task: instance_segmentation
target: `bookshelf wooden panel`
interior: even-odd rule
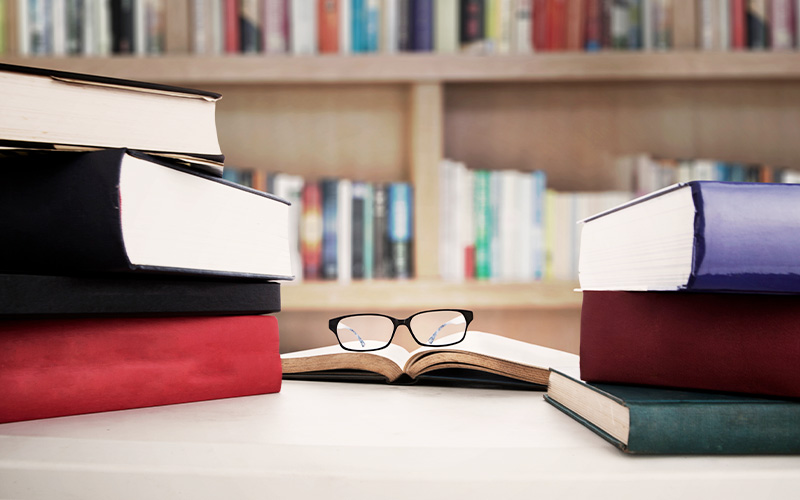
[[[437,160],[444,154],[476,168],[545,169],[552,187],[567,190],[599,190],[621,186],[611,160],[618,154],[648,152],[673,157],[705,156],[737,161],[800,167],[800,149],[793,135],[800,125],[800,52],[713,52],[677,51],[660,53],[609,52],[536,54],[529,56],[485,56],[420,54],[300,57],[251,55],[221,56],[168,55],[155,57],[69,58],[3,58],[6,62],[203,88],[222,92],[217,119],[222,146],[230,165],[296,173],[311,178],[333,175],[379,181],[410,180],[415,184],[416,263],[419,279],[406,282],[337,283],[306,283],[285,286],[281,322],[282,336],[293,341],[292,348],[323,340],[326,318],[334,311],[371,309],[410,312],[435,305],[469,307],[481,311],[482,329],[577,351],[580,295],[572,291],[575,283],[447,283],[438,280]]]

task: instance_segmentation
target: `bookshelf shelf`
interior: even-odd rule
[[[581,293],[574,291],[578,283],[557,281],[528,283],[497,283],[481,282],[449,283],[435,280],[377,281],[342,284],[334,282],[308,282],[281,286],[283,312],[318,311],[322,310],[348,311],[354,308],[361,310],[385,310],[388,303],[397,309],[414,310],[443,307],[458,307],[501,310],[516,309],[551,309],[576,310],[580,308]]]
[[[446,55],[424,54],[337,56],[285,56],[239,55],[214,56],[170,55],[149,57],[63,58],[47,57],[25,58],[5,57],[3,62],[38,66],[117,77],[186,85],[211,84],[357,84],[433,82],[453,83],[486,82],[586,82],[742,80],[800,80],[800,52],[719,52],[673,51],[660,53],[645,52],[555,53],[513,56]]]

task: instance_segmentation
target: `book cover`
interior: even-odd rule
[[[322,195],[319,183],[311,181],[304,184],[302,192],[302,212],[300,237],[301,241],[301,251],[303,267],[303,276],[307,279],[320,279],[322,275],[322,244],[323,232],[322,209]]]
[[[319,53],[339,53],[339,0],[318,0],[318,29]]]
[[[800,353],[798,318],[799,295],[599,291],[584,291],[581,315],[581,378],[586,381],[651,385],[792,397],[800,397],[800,374],[796,368]]]
[[[17,274],[0,274],[0,316],[4,319],[75,317],[222,315],[272,314],[280,311],[280,286],[278,282],[209,279],[150,275],[127,276],[108,275],[68,276]]]
[[[0,269],[10,272],[39,274],[138,273],[208,275],[258,279],[291,279],[288,238],[288,203],[276,197],[191,170],[142,153],[121,149],[112,149],[84,153],[67,151],[8,153],[3,159],[4,181],[0,186],[0,230],[8,240],[0,249]]]
[[[317,6],[314,0],[294,0],[289,3],[290,13],[289,17],[290,21],[289,33],[291,50],[294,55],[309,55],[318,53],[317,26]]]
[[[392,277],[403,279],[413,277],[413,207],[413,196],[410,184],[402,182],[389,184],[388,199],[388,207],[387,220],[391,261]]]
[[[587,383],[555,370],[550,375],[545,400],[624,452],[635,454],[702,454],[706,455],[733,454],[795,454],[800,452],[800,429],[796,424],[800,416],[800,402],[794,400],[772,399],[712,392],[688,391],[630,385]]]
[[[44,320],[12,320],[0,322],[0,345],[5,356],[0,371],[0,384],[3,388],[3,404],[0,408],[0,422],[9,422],[279,392],[281,385],[278,324],[274,316],[247,315],[243,316],[152,318],[99,318]]]
[[[795,257],[795,250],[800,244],[800,219],[797,215],[796,198],[800,190],[799,185],[700,181],[693,181],[663,189],[587,219],[583,225],[580,253],[580,281],[582,289],[723,291],[794,293],[800,292],[800,262]]]
[[[338,263],[338,210],[339,204],[338,199],[339,193],[338,186],[340,181],[337,179],[328,178],[320,180],[321,206],[322,236],[321,245],[321,269],[320,273],[322,279],[331,280],[337,279]]]
[[[433,0],[411,0],[411,22],[412,28],[411,32],[412,36],[411,49],[418,52],[429,52],[434,50],[434,11]]]

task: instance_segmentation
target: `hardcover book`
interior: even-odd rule
[[[800,191],[800,185],[695,181],[668,187],[584,220],[581,236],[579,274],[581,288],[585,290],[666,290],[768,292],[800,292],[800,263],[796,250],[800,244],[800,206],[797,202]]]
[[[274,316],[242,316],[153,318],[104,318],[0,321],[0,348],[4,354],[0,370],[0,385],[3,389],[3,403],[0,407],[0,423],[261,394],[279,392],[281,384],[278,325]]]
[[[649,385],[770,395],[786,397],[800,397],[800,373],[797,369],[800,353],[800,295],[599,291],[584,291],[580,327],[581,378],[591,382],[600,382]]]
[[[276,197],[166,162],[145,154],[122,149],[90,152],[28,152],[9,154],[0,159],[4,172],[0,190],[0,230],[5,238],[0,250],[0,271],[17,273],[52,274],[83,274],[105,272],[207,275],[262,279],[291,279],[288,220],[289,204]]]
[[[90,317],[217,315],[269,314],[279,312],[281,308],[279,283],[253,280],[228,280],[149,275],[123,276],[114,275],[70,276],[15,274],[0,274],[0,318],[7,319],[66,317]]]
[[[762,398],[713,392],[688,391],[630,385],[592,384],[584,382],[554,370],[550,375],[545,400],[624,452],[635,454],[793,454],[800,452],[800,428],[796,424],[800,418],[800,401]]]
[[[484,332],[469,331],[464,341],[448,347],[422,347],[409,352],[399,345],[391,344],[384,349],[368,352],[346,351],[337,345],[281,354],[284,378],[329,381],[380,382],[394,384],[429,383],[443,383],[459,385],[475,385],[542,390],[546,387],[550,366],[568,370],[577,368],[578,358],[573,354],[527,343]]]
[[[0,147],[48,149],[58,148],[79,149],[127,147],[187,161],[220,176],[224,159],[220,150],[215,121],[215,106],[221,95],[216,93],[163,85],[0,63],[0,92],[7,97],[0,105]],[[71,112],[64,111],[67,104]]]

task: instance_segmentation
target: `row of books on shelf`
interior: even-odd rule
[[[693,180],[705,180],[731,182],[796,183],[800,182],[800,170],[792,167],[781,167],[763,164],[753,164],[704,158],[692,159],[679,159],[658,157],[650,154],[621,155],[616,161],[616,166],[621,176],[631,179],[631,190],[639,196],[681,182],[687,182]]]
[[[544,51],[649,50],[732,50],[755,49],[789,50],[798,47],[799,0],[358,0],[188,0],[168,9],[166,0],[3,0],[0,4],[0,43],[0,54],[11,51],[7,46],[14,45],[18,55],[94,55],[127,54],[152,55],[175,51],[203,54],[259,53],[268,54],[335,54],[412,52],[506,54],[525,54]],[[184,37],[169,48],[167,42],[170,31]],[[16,39],[7,43],[11,32],[16,32]]]
[[[292,262],[295,280],[335,280],[341,282],[376,279],[405,279],[414,277],[413,246],[414,235],[413,222],[413,187],[407,182],[375,183],[339,178],[305,179],[299,176],[283,173],[270,173],[254,170],[227,168],[222,176],[229,180],[258,190],[272,193],[291,202],[291,234]]]

